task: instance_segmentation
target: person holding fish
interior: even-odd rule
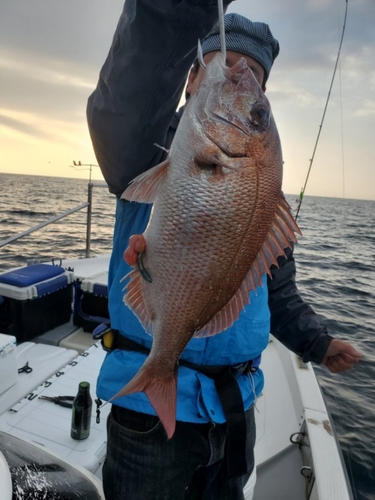
[[[265,385],[260,365],[262,352],[267,346],[270,332],[304,360],[323,364],[334,373],[354,367],[362,355],[350,344],[331,337],[310,306],[303,301],[296,286],[293,244],[299,231],[281,190],[282,162],[280,142],[268,100],[264,94],[271,68],[280,48],[266,23],[256,23],[236,14],[227,14],[223,24],[214,26],[218,16],[217,0],[127,0],[96,89],[88,101],[88,121],[96,156],[111,192],[117,196],[113,249],[109,272],[109,307],[111,327],[102,340],[109,352],[102,366],[97,385],[98,397],[113,404],[108,420],[107,454],[103,469],[103,484],[106,500],[125,499],[243,499],[243,488],[251,475],[255,476],[253,447],[255,443],[254,403]],[[187,105],[175,113],[186,82]],[[196,63],[197,40],[203,40]]]

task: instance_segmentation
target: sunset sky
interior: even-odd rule
[[[95,87],[100,69],[108,51],[123,4],[122,0],[31,0],[2,0],[0,4],[0,172],[87,178],[88,172],[71,169],[74,160],[87,164],[97,164],[87,129],[85,114],[87,98]],[[346,0],[235,0],[229,9],[257,21],[267,22],[281,46],[281,52],[275,63],[267,90],[281,138],[285,159],[284,191],[289,194],[299,193],[305,181],[332,77],[344,21]],[[349,0],[346,28],[340,61],[306,194],[375,200],[375,0]],[[100,170],[94,166],[94,178],[101,179]]]

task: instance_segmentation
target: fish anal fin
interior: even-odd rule
[[[121,196],[122,199],[144,203],[153,203],[157,197],[159,191],[164,182],[169,166],[169,161],[168,157],[165,161],[159,164],[136,177],[129,185]]]
[[[197,338],[202,338],[215,335],[225,330],[234,324],[234,323],[238,318],[241,311],[250,301],[246,277],[239,289],[223,308],[215,314],[215,316],[202,328],[195,332],[193,336]],[[262,282],[260,278],[259,283],[261,286]]]
[[[176,402],[177,380],[177,366],[174,373],[167,377],[161,378],[154,375],[155,370],[153,369],[151,363],[148,367],[146,363],[140,369],[133,379],[127,384],[116,394],[110,400],[110,402],[120,397],[139,392],[144,392],[148,398],[150,402],[161,422],[169,440],[173,435],[175,430],[176,420]]]
[[[262,278],[266,273],[271,276],[270,269],[272,265],[278,266],[277,257],[285,255],[285,248],[291,248],[293,242],[298,241],[294,233],[302,234],[291,213],[290,207],[282,193],[277,207],[273,223],[269,231],[263,244],[240,287],[236,293],[220,311],[202,328],[194,333],[194,337],[200,338],[214,335],[223,331],[233,325],[238,318],[242,309],[250,302],[249,293],[262,285]]]
[[[127,274],[122,280],[129,280],[124,289],[126,292],[123,298],[123,303],[132,310],[142,324],[146,332],[152,335],[152,323],[151,314],[146,305],[144,299],[142,286],[144,281],[138,269],[134,269]]]

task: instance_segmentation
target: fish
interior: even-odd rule
[[[233,67],[227,67],[223,55],[219,52],[208,65],[200,87],[188,100],[166,160],[135,178],[122,195],[127,200],[153,204],[150,220],[143,234],[131,236],[124,258],[134,267],[126,277],[124,302],[135,314],[145,329],[153,338],[151,351],[136,375],[111,400],[136,392],[145,392],[165,430],[169,440],[175,432],[177,377],[180,356],[191,338],[204,338],[220,333],[233,325],[246,305],[251,291],[262,285],[262,278],[285,252],[300,233],[281,188],[283,164],[280,140],[269,102],[243,57]]]

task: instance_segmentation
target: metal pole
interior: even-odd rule
[[[84,203],[57,216],[53,217],[42,223],[14,236],[0,242],[0,248],[19,239],[20,238],[40,229],[65,217],[88,206],[88,204]]]
[[[91,233],[91,229],[92,207],[92,193],[93,185],[90,181],[88,184],[88,188],[87,209],[87,217],[86,238],[86,258],[90,258],[90,253]]]

